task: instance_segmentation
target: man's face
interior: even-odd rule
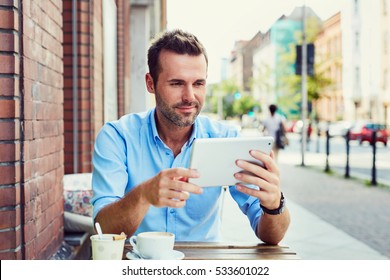
[[[151,77],[147,75],[147,84],[148,90],[156,95],[156,107],[160,117],[177,126],[182,127],[191,126],[195,121],[204,103],[206,91],[207,64],[204,55],[195,56],[183,55],[163,50],[160,54],[160,61],[161,69],[155,89],[151,81]]]

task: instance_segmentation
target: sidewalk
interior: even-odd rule
[[[390,196],[390,192],[377,189],[369,189],[357,180],[346,180],[340,177],[328,175],[312,168],[303,168],[292,164],[292,157],[298,156],[282,152],[280,154],[280,163],[282,187],[285,194],[292,219],[290,227],[285,237],[281,243],[290,247],[302,259],[313,260],[317,259],[324,260],[346,259],[351,260],[372,260],[389,259],[390,244],[388,234],[390,214],[388,208]],[[224,206],[222,216],[222,231],[226,240],[243,241],[257,241],[246,218],[240,211],[227,191],[224,200]],[[383,253],[372,247],[383,248]],[[382,205],[387,205],[386,209],[382,209]]]

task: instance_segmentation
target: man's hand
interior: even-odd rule
[[[242,184],[236,184],[236,189],[244,193],[258,198],[262,206],[272,210],[279,208],[281,196],[280,185],[280,175],[279,170],[274,160],[272,150],[270,155],[267,155],[259,151],[252,150],[250,153],[252,157],[259,160],[264,163],[264,167],[242,160],[238,160],[236,164],[241,168],[247,172],[235,174],[235,177],[242,182],[258,186],[258,190],[246,187]],[[290,215],[288,210],[286,207],[284,211],[281,215],[262,215],[257,226],[256,235],[264,242],[271,244],[278,244],[283,238],[287,230],[290,223]]]
[[[180,168],[174,168],[161,171],[158,175],[145,182],[140,185],[144,198],[152,205],[158,207],[167,207],[178,208],[182,207],[186,204],[186,200],[190,197],[190,193],[196,194],[200,194],[203,192],[202,188],[194,184],[188,183],[188,178],[199,178],[199,173],[195,170]]]
[[[254,185],[259,187],[259,190],[249,188],[240,183],[236,185],[236,189],[244,193],[258,198],[263,206],[269,209],[275,209],[279,207],[281,197],[280,184],[280,172],[273,158],[273,152],[269,155],[253,149],[250,153],[252,157],[264,163],[264,167],[242,160],[237,160],[236,165],[247,172],[243,173],[236,173],[235,178],[245,183]]]

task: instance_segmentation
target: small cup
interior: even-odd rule
[[[114,240],[114,237],[121,237],[117,234],[103,234],[103,238],[101,240],[99,235],[93,235],[90,237],[92,245],[92,260],[121,260],[123,255],[125,240],[125,238],[119,238],[118,240]]]
[[[130,242],[133,247],[133,251],[145,259],[170,259],[173,254],[173,250],[174,246],[175,236],[173,233],[165,232],[144,232],[130,238]]]

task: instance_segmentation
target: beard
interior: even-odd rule
[[[165,118],[167,120],[173,124],[180,127],[185,127],[193,125],[195,121],[197,116],[199,115],[201,108],[200,103],[197,101],[187,102],[183,102],[177,103],[171,106],[161,99],[161,97],[156,92],[156,101],[157,107]],[[196,110],[195,112],[188,113],[182,114],[178,114],[175,110],[175,108],[182,106],[195,106]]]

